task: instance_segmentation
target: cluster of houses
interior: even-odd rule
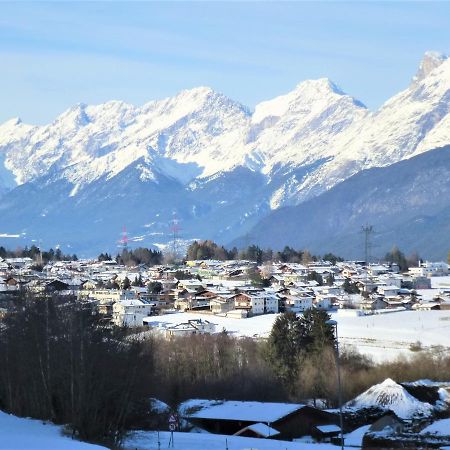
[[[323,409],[309,400],[303,403],[275,403],[248,401],[193,399],[181,403],[176,411],[160,401],[153,399],[151,403],[162,418],[161,425],[168,423],[167,417],[171,417],[178,430],[188,432],[204,432],[223,435],[243,436],[264,439],[294,441],[308,443],[329,442],[340,446],[342,438],[346,448],[384,449],[389,448],[439,448],[450,444],[450,382],[433,382],[422,380],[406,383],[397,383],[390,378],[371,387],[354,399],[343,405],[342,412],[338,409]]]
[[[7,310],[9,301],[21,292],[25,291],[41,295],[74,295],[82,302],[94,302],[105,319],[118,326],[139,327],[147,324],[149,316],[176,311],[192,311],[243,319],[248,317],[289,311],[300,313],[311,308],[327,310],[346,309],[365,314],[383,310],[424,309],[450,309],[450,284],[431,290],[431,278],[438,276],[446,276],[450,270],[448,264],[427,262],[404,273],[400,273],[398,266],[385,264],[366,264],[357,262],[338,262],[334,264],[328,261],[312,262],[306,265],[297,263],[272,263],[258,266],[252,261],[216,261],[212,260],[188,261],[182,266],[125,267],[113,261],[84,260],[50,262],[40,271],[33,270],[34,262],[29,258],[12,258],[0,261],[0,318]],[[172,330],[172,334],[211,332],[212,327],[206,317],[204,321],[188,321]]]

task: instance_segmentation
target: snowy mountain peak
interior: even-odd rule
[[[34,128],[30,125],[24,124],[20,118],[16,117],[9,120],[0,125],[0,146],[4,144],[9,142],[11,140],[21,138],[25,134],[31,129]],[[0,154],[2,149],[1,147],[0,147]],[[2,167],[0,167],[1,172]]]
[[[317,79],[311,80],[306,80],[298,84],[291,94],[300,97],[304,97],[309,98],[313,96],[317,98],[332,95],[337,95],[342,96],[346,95],[344,91],[338,86],[334,82],[327,78],[321,78]]]
[[[190,89],[186,89],[181,91],[173,97],[170,97],[178,101],[194,101],[203,102],[210,97],[216,95],[220,95],[215,92],[212,88],[204,86],[200,86],[202,87],[198,87]]]
[[[304,92],[305,90],[312,89],[317,91],[315,92],[326,92],[330,91],[341,95],[345,95],[341,88],[336,85],[333,81],[328,78],[324,77],[324,78],[315,79],[311,80],[306,80],[299,83],[296,87],[295,91]]]
[[[200,86],[189,89],[182,90],[179,94],[179,95],[200,96],[207,96],[216,93],[211,87],[207,86]]]
[[[69,124],[73,126],[83,126],[87,125],[90,121],[89,117],[86,112],[87,105],[83,103],[78,103],[67,110],[57,117],[54,123],[62,123]]]
[[[434,51],[426,51],[424,56],[419,66],[419,68],[416,74],[413,78],[413,83],[417,83],[421,81],[427,77],[433,70],[439,66],[448,59],[448,56],[442,53]]]
[[[318,105],[323,104],[324,101],[330,104],[339,101],[349,101],[356,106],[366,109],[366,107],[363,103],[347,94],[344,90],[331,80],[328,78],[321,78],[314,80],[307,80],[298,84],[294,90],[290,93],[291,101],[294,97],[298,102],[310,102]]]
[[[3,127],[7,128],[16,126],[22,124],[22,119],[19,117],[15,117],[5,122],[2,126]]]
[[[327,78],[322,78],[313,80],[307,80],[300,83],[290,92],[267,101],[264,101],[256,105],[254,113],[252,117],[252,122],[256,124],[270,117],[280,117],[286,114],[299,113],[304,114],[309,108],[322,109],[342,99],[345,101],[348,99],[357,106],[365,108],[363,104],[349,96],[338,86],[334,82]]]
[[[206,105],[222,104],[223,105],[233,106],[243,110],[248,111],[248,108],[217,91],[207,86],[203,86],[181,91],[175,97],[171,97],[162,101],[162,102],[169,101],[172,103],[182,103],[194,110],[204,107]]]
[[[1,124],[0,125],[0,143],[2,142],[2,138],[3,138],[8,134],[18,132],[21,128],[28,127],[30,127],[29,126],[23,123],[20,117],[15,117]]]

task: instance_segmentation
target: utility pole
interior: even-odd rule
[[[39,248],[39,263],[42,267],[43,266],[43,262],[42,249],[42,241],[43,240],[39,239],[39,243],[38,246],[39,244],[38,250]]]
[[[337,321],[331,319],[326,321],[327,325],[332,326],[334,331],[336,342],[335,352],[336,360],[337,371],[338,391],[339,414],[340,426],[340,432],[341,450],[344,450],[344,423],[343,419],[342,398],[342,392],[341,379],[340,364],[339,343],[338,330],[338,326]]]
[[[372,243],[371,238],[374,233],[374,229],[372,225],[367,224],[363,226],[362,227],[362,232],[364,235],[364,252],[365,262],[368,266],[371,256]]]

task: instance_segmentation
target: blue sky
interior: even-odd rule
[[[150,100],[173,95],[180,90],[202,85],[207,85],[253,108],[256,103],[290,91],[302,80],[328,76],[345,91],[375,109],[391,96],[407,86],[425,50],[437,50],[450,54],[450,3],[416,2],[310,2],[151,2],[117,2],[32,2],[0,3],[0,122],[19,115],[27,123],[45,124],[76,102],[97,103],[117,99],[140,105]]]

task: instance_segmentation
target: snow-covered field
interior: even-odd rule
[[[432,289],[430,290],[424,290],[420,292],[433,292],[433,289],[446,288],[444,287],[449,288],[450,286],[450,276],[443,276],[439,277],[431,277],[431,283]]]
[[[337,313],[332,313],[333,318],[338,322],[339,341],[343,345],[351,345],[355,347],[362,353],[369,355],[378,361],[392,359],[401,354],[406,355],[411,355],[410,345],[420,341],[423,348],[429,348],[433,346],[449,346],[450,340],[450,311],[402,311],[368,316],[348,316]],[[192,319],[206,319],[216,324],[217,331],[224,329],[232,335],[237,336],[257,337],[266,338],[269,334],[274,321],[278,315],[273,314],[258,316],[246,319],[239,319],[192,313],[174,313],[155,317],[149,324],[153,326],[164,326],[177,324]]]
[[[63,435],[61,427],[49,423],[31,419],[21,418],[4,413],[0,411],[0,450],[21,450],[25,449],[30,450],[106,450],[106,448],[74,440]]]
[[[391,359],[401,354],[407,355],[412,353],[409,348],[412,343],[420,342],[423,348],[429,348],[435,346],[448,346],[450,342],[450,311],[404,311],[391,313],[360,317],[339,317],[339,313],[333,316],[338,322],[339,333],[343,344],[352,344],[361,352],[371,355],[375,360],[386,360]]]
[[[180,313],[182,312],[151,317],[155,319],[148,322],[149,326],[161,326],[174,325],[192,319],[197,319],[208,320],[216,325],[216,331],[220,332],[225,329],[230,334],[236,336],[259,337],[267,337],[277,315],[273,314],[263,315],[245,319],[238,319],[207,314],[195,313]]]

